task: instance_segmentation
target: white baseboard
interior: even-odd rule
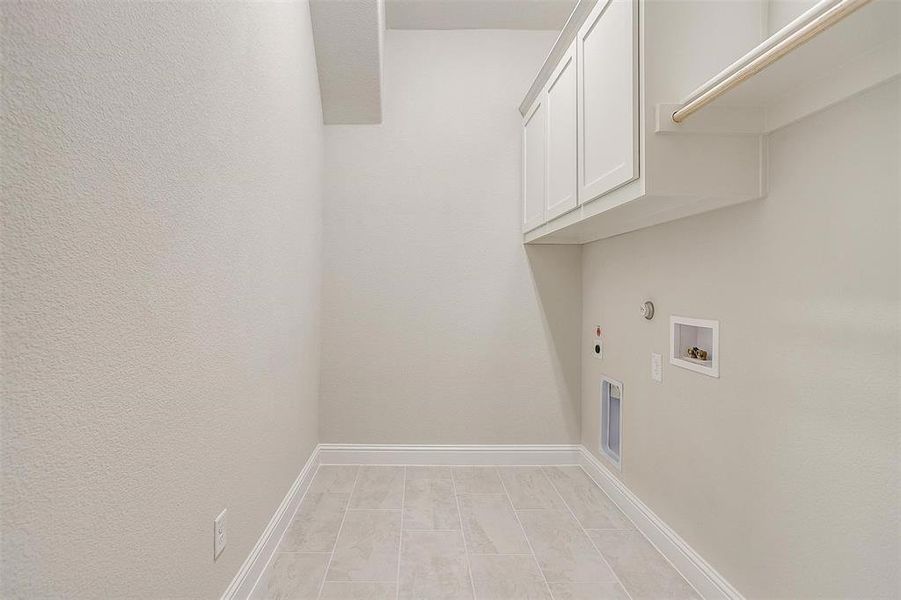
[[[720,599],[743,600],[743,596],[701,556],[670,527],[625,486],[611,471],[583,446],[581,452],[579,463],[583,468],[621,510],[631,519],[636,526],[676,568],[691,585],[707,600]]]
[[[254,588],[273,556],[320,464],[401,464],[424,465],[580,465],[623,512],[634,522],[636,526],[680,572],[706,600],[718,599],[743,600],[743,596],[672,529],[640,500],[593,455],[582,445],[390,445],[320,444],[313,452],[255,546],[221,599],[230,600],[250,598]]]
[[[341,444],[321,444],[319,448],[320,462],[324,464],[401,464],[424,465],[534,465],[579,464],[581,445],[375,445]]]
[[[313,451],[286,495],[273,515],[263,533],[222,596],[222,600],[246,599],[251,597],[258,580],[274,555],[284,533],[290,524],[315,474],[319,464],[319,447],[317,446]]]

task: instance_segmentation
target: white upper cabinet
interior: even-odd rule
[[[578,33],[576,38],[577,62],[579,67],[578,90],[579,125],[578,130],[578,192],[581,203],[588,202],[636,178],[638,174],[637,118],[638,114],[637,0],[599,0]]]
[[[766,135],[796,120],[901,74],[901,1],[806,0],[801,8],[786,0],[734,0],[719,2],[684,0],[579,0],[519,107],[524,120],[524,243],[582,244],[767,195]]]
[[[574,44],[566,53],[549,79],[546,92],[547,120],[547,188],[546,219],[552,219],[575,208],[577,204],[577,72],[575,50]]]
[[[543,93],[535,101],[523,120],[523,180],[522,187],[523,201],[522,224],[523,232],[531,231],[545,222],[546,182],[547,163],[546,158],[547,132],[547,112]]]
[[[741,123],[733,129],[709,131],[701,117],[683,126],[662,127],[677,106],[724,61],[735,60],[760,41],[766,8],[762,0],[699,2],[688,0],[578,0],[572,14],[519,107],[524,119],[524,243],[585,243],[713,209],[762,197],[766,190],[762,133]]]

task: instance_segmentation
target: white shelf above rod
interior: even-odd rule
[[[672,115],[673,122],[680,123],[703,107],[778,60],[793,50],[840,21],[871,0],[822,0],[774,34],[693,92],[689,97]]]

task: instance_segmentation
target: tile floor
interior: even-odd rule
[[[256,588],[260,597],[282,600],[351,599],[467,599],[493,600],[516,599],[673,599],[698,598],[696,592],[638,531],[579,466],[527,467],[371,466],[321,465],[275,557]]]

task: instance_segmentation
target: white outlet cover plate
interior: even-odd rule
[[[227,544],[227,510],[223,510],[216,518],[214,522],[214,559],[218,557],[222,552]]]
[[[658,382],[662,382],[662,355],[658,353],[651,353],[651,377],[653,381]]]

